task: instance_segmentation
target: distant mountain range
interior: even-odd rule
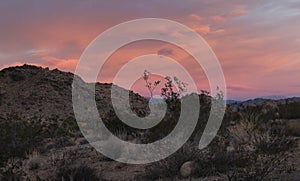
[[[249,99],[244,101],[238,100],[228,100],[226,101],[227,105],[238,104],[243,104],[251,106],[252,105],[258,105],[268,101],[275,101],[283,103],[287,101],[290,102],[298,102],[300,101],[300,97],[295,97],[277,96],[264,96],[259,98]]]

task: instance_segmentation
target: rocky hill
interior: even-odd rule
[[[10,113],[16,113],[28,117],[42,117],[46,118],[59,116],[61,118],[74,117],[72,102],[72,85],[74,74],[60,71],[56,69],[50,71],[48,68],[44,68],[28,65],[7,68],[0,71],[0,117]],[[110,111],[109,108],[111,84],[96,83],[89,86],[95,86],[95,96],[99,110],[105,109],[106,113]],[[130,99],[133,107],[137,109],[138,107],[144,109],[147,105],[147,100],[137,94],[130,92]],[[81,80],[78,76],[75,77]],[[118,89],[122,90],[124,89],[120,88]]]

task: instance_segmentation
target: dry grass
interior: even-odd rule
[[[29,170],[35,170],[40,168],[43,163],[43,159],[41,157],[40,153],[36,150],[35,149],[32,153],[27,156],[28,157],[27,162],[27,163]]]

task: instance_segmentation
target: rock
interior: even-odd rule
[[[195,170],[196,166],[195,168],[195,162],[193,161],[188,161],[186,162],[182,165],[180,169],[180,173],[182,177],[190,177]]]

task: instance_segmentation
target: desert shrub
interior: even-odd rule
[[[64,119],[61,126],[63,126],[70,135],[72,135],[80,131],[77,123],[75,118],[73,117],[69,117],[65,119]]]
[[[241,149],[232,151],[222,151],[215,150],[215,152],[212,156],[208,158],[210,164],[213,172],[211,173],[219,173],[227,175],[228,180],[263,180],[271,174],[278,173],[276,174],[281,174],[293,168],[289,165],[291,164],[287,164],[286,159],[290,156],[284,152],[276,153],[277,154],[264,153],[257,150],[252,151],[245,148]]]
[[[190,161],[195,161],[200,162],[202,157],[200,151],[196,145],[190,142],[188,142],[176,152],[167,158],[151,164],[146,167],[146,172],[144,180],[145,179],[149,179],[153,180],[161,178],[169,178],[180,177],[179,172],[180,168],[185,162]],[[202,164],[200,168],[202,168],[206,165]],[[195,173],[199,174],[199,168],[197,172]]]
[[[40,156],[39,152],[36,150],[35,149],[32,153],[27,156],[28,157],[27,161],[29,169],[31,170],[35,170],[39,168],[40,168],[41,165],[43,161],[41,157]]]
[[[14,73],[10,73],[9,76],[13,81],[21,81],[25,80],[26,77],[24,75],[23,76],[21,72],[12,72]]]
[[[277,173],[279,175],[290,171],[293,169],[291,165],[286,163],[286,160],[289,156],[285,154],[277,155],[261,154],[245,152],[241,152],[230,157],[225,157],[226,165],[222,167],[226,167],[225,172],[229,180],[264,180],[271,174]]]
[[[64,119],[59,119],[59,117],[57,116],[53,116],[50,118],[50,122],[48,123],[46,133],[47,131],[47,137],[58,138],[64,137],[77,136],[82,134],[77,134],[81,132],[80,131],[75,118],[71,117]]]
[[[74,164],[76,159],[78,158],[78,154],[74,150],[70,150],[68,151],[64,151],[58,154],[55,154],[53,153],[50,158],[51,162],[51,165],[56,169],[54,170],[58,171],[62,169],[70,167],[69,166]]]
[[[0,179],[6,181],[21,181],[22,179],[22,177],[20,175],[16,174],[11,171],[6,171],[8,172],[2,172],[4,173],[0,174]]]
[[[20,157],[25,158],[27,152],[35,149],[39,149],[42,145],[45,139],[50,138],[55,142],[57,147],[60,147],[73,144],[70,139],[81,135],[75,119],[69,118],[69,119],[53,121],[51,120],[45,123],[42,123],[41,118],[31,118],[33,119],[24,118],[18,114],[13,113],[6,115],[0,122],[0,164],[4,162],[8,159],[14,157]]]
[[[5,91],[0,90],[0,106],[2,103],[5,95]]]
[[[103,143],[108,150],[109,148],[109,152],[112,154],[113,158],[117,159],[121,157],[123,152],[125,151],[125,147],[124,147],[121,145],[115,142],[113,138],[112,140],[112,137],[109,137],[108,140],[107,140]]]
[[[24,180],[23,176],[25,175],[24,171],[21,169],[22,161],[17,159],[9,159],[6,163],[5,161],[5,166],[0,168],[0,180],[7,181],[19,181]]]
[[[272,134],[270,125],[262,121],[259,115],[255,115],[251,114],[242,116],[241,122],[233,128],[229,128],[229,140],[234,146],[234,150],[227,152],[219,152],[217,157],[223,158],[223,163],[226,163],[226,168],[218,167],[223,164],[217,163],[215,164],[220,172],[226,173],[229,180],[236,180],[240,179],[247,180],[263,180],[271,174],[277,171],[281,171],[277,174],[282,174],[282,170],[286,171],[289,166],[286,160],[289,156],[288,151],[292,149],[295,146],[294,141],[280,134]]]
[[[269,154],[275,154],[290,150],[292,148],[295,146],[295,141],[284,136],[283,137],[271,136],[267,134],[261,134],[261,136],[259,138],[258,135],[255,141],[254,140],[254,145],[257,151],[262,153]]]
[[[100,180],[97,175],[95,170],[85,166],[78,166],[80,167],[68,168],[61,168],[58,172],[55,180],[60,181],[60,180],[69,181],[93,181]]]
[[[153,98],[153,92],[155,89],[160,83],[160,81],[156,81],[152,82],[149,81],[149,77],[151,73],[149,71],[145,70],[144,71],[143,78],[145,82],[145,86],[146,86],[150,94],[150,98]]]
[[[295,119],[300,118],[300,103],[298,102],[287,102],[284,104],[280,104],[279,107],[279,112],[280,118],[285,119]]]
[[[286,120],[286,125],[287,123],[285,134],[287,135],[285,136],[300,137],[300,121],[299,119],[297,120]]]
[[[40,139],[40,137],[39,132],[41,128],[38,126],[27,121],[26,121],[17,114],[8,114],[0,123],[0,163],[1,163],[5,162],[8,158],[17,157],[24,157],[27,151],[32,149],[39,143]]]
[[[243,117],[247,117],[247,119],[243,119],[241,124],[245,124],[243,128],[246,134],[245,136],[249,142],[258,152],[266,153],[271,154],[275,154],[281,152],[286,151],[294,147],[294,141],[285,136],[286,129],[287,127],[285,123],[280,121],[276,121],[271,120],[267,121],[263,121],[259,115],[254,114],[256,113],[252,113],[247,116],[241,116]]]

